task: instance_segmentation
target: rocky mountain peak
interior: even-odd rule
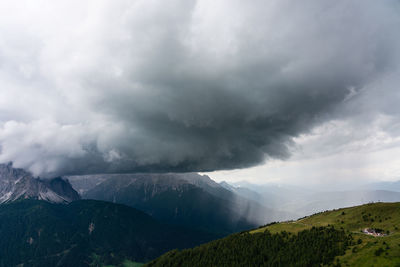
[[[79,200],[80,198],[79,194],[73,189],[68,180],[60,177],[49,179],[41,179],[33,176],[28,172],[19,168],[14,168],[10,162],[9,164],[0,164],[0,203],[5,203],[14,201],[20,199],[32,199],[43,200],[54,203],[68,203],[75,200]]]

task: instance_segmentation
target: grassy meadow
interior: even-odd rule
[[[323,212],[294,221],[278,223],[250,231],[250,233],[264,232],[267,228],[271,233],[276,233],[284,231],[294,233],[316,226],[325,226],[332,225],[338,229],[342,228],[352,234],[353,238],[353,242],[347,251],[345,255],[336,257],[334,264],[339,264],[343,266],[400,266],[400,203],[373,203],[365,205]],[[373,236],[365,234],[360,231],[366,228],[382,229],[387,236]]]

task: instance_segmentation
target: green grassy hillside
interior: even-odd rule
[[[353,238],[352,244],[347,250],[345,255],[336,257],[335,262],[340,262],[342,266],[400,266],[400,203],[373,203],[360,206],[319,213],[296,221],[280,223],[274,224],[251,231],[251,233],[258,233],[267,230],[274,234],[283,231],[294,233],[316,226],[324,226],[331,225],[338,229],[342,228],[352,234]],[[385,236],[375,237],[360,232],[366,228],[372,228],[381,229],[389,233]]]
[[[324,212],[294,221],[271,224],[251,231],[236,234],[200,246],[193,249],[187,249],[182,251],[172,250],[147,265],[152,266],[380,266],[400,266],[400,203],[375,203],[360,206]],[[378,229],[384,232],[386,236],[373,236],[362,233],[364,228]]]

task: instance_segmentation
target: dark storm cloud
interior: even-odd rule
[[[370,101],[368,95],[374,95],[369,87],[398,71],[399,25],[399,3],[395,1],[258,1],[245,3],[241,1],[162,1],[105,1],[100,4],[90,3],[71,19],[69,15],[80,3],[66,4],[61,8],[49,2],[47,10],[33,10],[15,17],[3,18],[1,31],[13,32],[16,36],[0,44],[1,119],[0,138],[1,151],[0,162],[8,161],[42,175],[103,172],[164,171],[205,171],[248,167],[258,164],[269,158],[288,158],[293,137],[306,133],[315,126],[336,117],[346,117],[362,110],[358,107]],[[9,56],[11,52],[18,54],[29,46],[28,54],[19,59]],[[19,27],[40,15],[41,19],[29,28]],[[389,94],[395,92],[390,82],[380,89]],[[19,43],[21,51],[14,52],[15,43]],[[20,9],[10,2],[8,9]],[[380,109],[377,104],[374,113]]]

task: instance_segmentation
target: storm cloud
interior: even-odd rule
[[[400,28],[400,1],[235,1],[140,1],[1,1],[0,11],[0,162],[13,162],[14,166],[25,168],[37,175],[46,176],[88,173],[152,171],[206,171],[241,168],[257,165],[271,158],[285,159],[289,157],[296,138],[331,120],[352,119],[352,125],[384,115],[395,118],[399,111],[398,103]]]

